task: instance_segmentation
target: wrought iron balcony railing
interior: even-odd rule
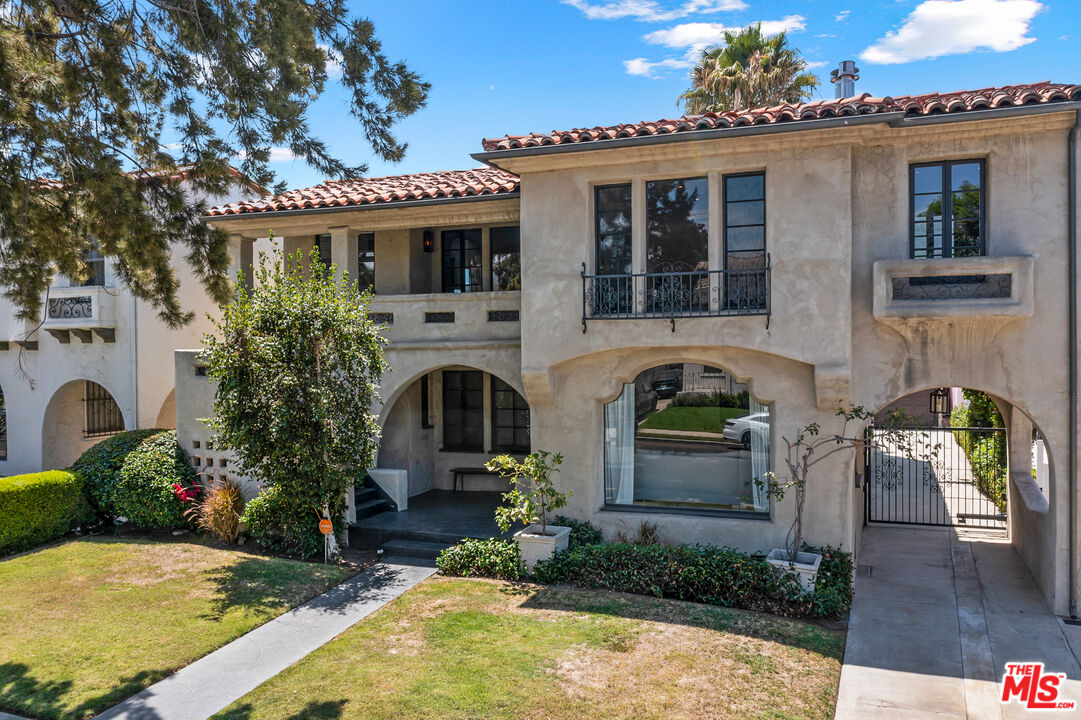
[[[583,333],[587,330],[587,321],[598,320],[661,318],[670,320],[674,333],[676,318],[735,316],[767,316],[767,326],[770,310],[770,263],[768,254],[764,267],[722,270],[694,270],[629,274],[589,275],[583,262],[581,275],[583,282]]]

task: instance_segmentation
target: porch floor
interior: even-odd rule
[[[494,521],[494,510],[501,502],[502,493],[481,491],[453,491],[434,489],[409,498],[408,509],[400,512],[385,512],[360,520],[351,527],[350,545],[356,539],[361,547],[378,547],[389,540],[412,540],[447,543],[454,543],[464,538],[510,537],[514,530],[503,533]]]

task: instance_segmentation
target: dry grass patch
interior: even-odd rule
[[[218,718],[230,720],[354,718],[517,718],[557,720],[636,718],[832,718],[840,665],[842,633],[805,622],[743,611],[598,591],[464,579],[433,578],[417,587],[224,711]]]

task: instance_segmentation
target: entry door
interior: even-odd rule
[[[875,446],[866,453],[866,522],[1006,529],[1006,501],[1005,492],[1007,477],[1005,429],[1001,428],[924,428],[901,431],[892,435],[880,428],[871,427],[867,432],[875,434]]]

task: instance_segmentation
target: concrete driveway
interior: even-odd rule
[[[873,526],[865,528],[836,711],[837,719],[910,718],[958,718],[1081,717],[1081,711],[1025,711],[1016,700],[1004,706],[999,703],[999,684],[1006,662],[1043,661],[1047,672],[1067,673],[1060,699],[1081,701],[1081,671],[1075,651],[1081,647],[1081,627],[1064,625],[1049,609],[1011,545],[1001,536],[952,529]]]

